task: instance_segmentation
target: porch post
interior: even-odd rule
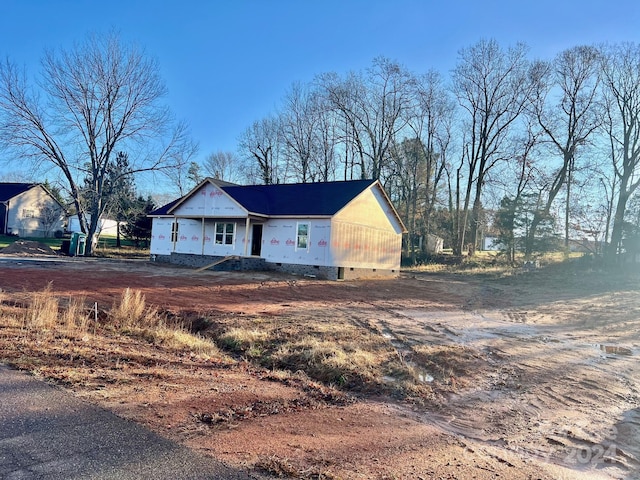
[[[205,219],[206,218],[202,217],[202,230],[201,234],[202,246],[202,250],[201,254],[204,255],[205,241]]]
[[[244,256],[247,257],[248,250],[250,221],[250,219],[248,215],[246,219],[245,231],[245,235]]]

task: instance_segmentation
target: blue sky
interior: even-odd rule
[[[274,111],[285,92],[293,82],[308,82],[317,74],[332,71],[340,73],[367,68],[374,57],[381,55],[396,60],[414,72],[421,73],[433,68],[446,75],[455,66],[458,51],[484,38],[495,38],[505,47],[521,41],[530,45],[531,57],[550,58],[561,50],[575,45],[605,42],[640,41],[640,2],[636,0],[544,0],[478,1],[358,0],[272,1],[242,0],[215,1],[113,0],[108,1],[68,0],[2,0],[0,4],[0,55],[25,65],[30,76],[37,73],[44,48],[68,48],[91,32],[118,31],[125,40],[138,43],[159,62],[169,93],[166,99],[175,114],[190,125],[193,137],[200,144],[199,161],[216,150],[235,151],[238,137],[250,124]]]

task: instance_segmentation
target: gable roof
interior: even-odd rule
[[[0,183],[0,202],[5,202],[18,195],[25,192],[38,185],[39,184],[27,183]]]
[[[242,207],[250,213],[268,216],[331,216],[335,214],[357,196],[376,182],[371,180],[337,181],[331,182],[284,184],[242,186],[211,179],[207,179],[186,195],[175,200],[151,212],[148,216],[164,216],[172,214],[172,210],[189,197],[208,181],[214,184]]]
[[[354,181],[339,181],[331,182],[241,186],[220,186],[220,188],[249,212],[257,214],[272,216],[330,216],[334,215],[358,195],[373,184],[373,180],[358,180]]]

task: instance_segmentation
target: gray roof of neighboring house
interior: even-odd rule
[[[27,183],[0,183],[0,202],[5,202],[18,195],[25,192],[38,185],[39,184]]]

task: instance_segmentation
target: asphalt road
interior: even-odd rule
[[[0,365],[0,479],[116,479],[120,480],[163,479],[223,479],[238,480],[258,477],[239,472],[163,438],[139,425],[118,417],[107,411],[82,401],[71,394],[28,375]]]

